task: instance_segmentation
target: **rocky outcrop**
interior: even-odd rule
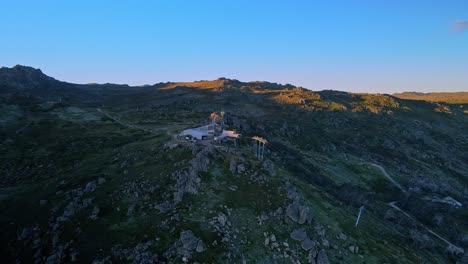
[[[309,224],[312,222],[313,218],[312,210],[308,207],[306,206],[302,206],[297,203],[293,203],[288,206],[286,210],[286,214],[289,219],[295,223],[302,224],[308,223]]]
[[[195,252],[199,253],[204,252],[207,248],[205,244],[201,239],[197,238],[191,230],[181,231],[179,241],[175,244],[176,248],[177,254],[182,256],[186,259],[190,259],[193,253]]]
[[[214,147],[208,146],[198,151],[194,148],[195,156],[190,162],[190,166],[183,170],[179,170],[173,173],[171,177],[175,179],[176,183],[174,187],[174,202],[177,203],[181,202],[184,196],[184,194],[189,193],[194,194],[198,193],[198,187],[201,181],[200,172],[207,172],[210,164],[210,160],[209,155],[212,155],[214,152]]]

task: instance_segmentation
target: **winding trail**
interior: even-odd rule
[[[464,252],[465,251],[461,248],[453,244],[444,238],[427,227],[421,223],[416,219],[404,211],[395,204],[397,202],[395,201],[388,203],[389,206],[393,208],[402,213],[409,218],[419,223],[423,228],[434,236],[438,238],[444,242],[448,245],[452,247],[458,251],[458,252],[463,254]]]
[[[366,163],[359,163],[362,164],[367,164],[372,166],[378,168],[387,179],[391,181],[392,184],[398,188],[403,192],[406,193],[406,190],[390,176],[385,169],[380,165],[373,163],[368,162]]]

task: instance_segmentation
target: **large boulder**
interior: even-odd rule
[[[314,248],[315,246],[315,242],[308,238],[307,238],[302,241],[301,246],[304,250],[308,251]]]
[[[180,241],[182,244],[184,249],[189,250],[189,251],[194,250],[197,248],[198,242],[199,239],[195,236],[191,230],[186,230],[188,231],[182,231],[180,234]]]
[[[298,222],[300,217],[300,213],[299,208],[296,204],[291,204],[287,207],[286,211],[286,215],[294,222]]]
[[[296,229],[294,230],[293,230],[291,234],[290,233],[291,238],[298,241],[302,241],[306,239],[307,237],[307,235],[304,229]]]
[[[310,224],[312,220],[312,212],[310,208],[305,206],[301,206],[299,209],[299,218],[297,222],[300,224],[302,224],[306,223],[306,222]]]
[[[324,250],[320,250],[317,255],[317,258],[316,263],[319,264],[329,264],[328,256],[327,255]]]
[[[197,244],[196,251],[196,252],[200,253],[206,251],[207,248],[203,241],[200,239],[199,239]]]

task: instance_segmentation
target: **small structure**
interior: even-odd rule
[[[261,159],[263,159],[264,154],[264,150],[265,144],[269,143],[268,142],[266,139],[256,136],[255,136],[251,138],[256,142],[255,144],[256,156]]]
[[[183,136],[190,136],[195,139],[200,140],[204,140],[211,139],[214,137],[215,131],[215,126],[211,124],[203,126],[194,128],[187,129],[183,131],[180,135]]]
[[[233,139],[238,138],[242,135],[240,134],[239,134],[232,130],[223,130],[221,134],[215,137],[215,141],[216,140]]]

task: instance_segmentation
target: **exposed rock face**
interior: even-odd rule
[[[214,153],[214,147],[209,146],[202,149],[202,150],[195,154],[195,156],[190,162],[191,166],[184,170],[179,170],[172,174],[172,178],[176,178],[176,183],[175,187],[174,198],[175,203],[181,202],[183,198],[185,193],[189,193],[194,194],[198,193],[198,186],[201,182],[201,178],[199,177],[199,173],[208,171],[210,160],[208,156]],[[194,149],[195,153],[197,151]]]
[[[200,253],[206,251],[207,248],[205,244],[201,239],[197,238],[191,230],[181,231],[180,236],[179,243],[176,249],[177,253],[187,259],[189,259],[194,251]]]
[[[312,211],[309,207],[305,206],[301,206],[296,203],[293,203],[288,206],[286,210],[286,214],[292,221],[296,223],[303,224],[307,222],[309,224],[311,223],[313,218]]]

